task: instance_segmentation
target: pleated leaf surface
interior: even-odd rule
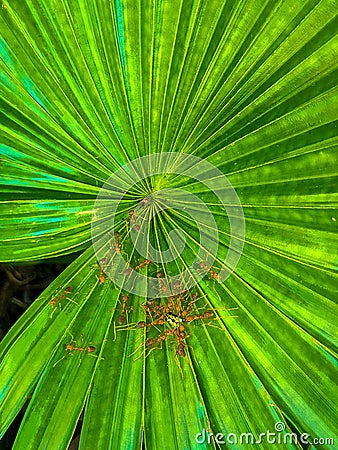
[[[246,448],[272,448],[262,433],[275,432],[277,448],[302,448],[288,433],[307,433],[311,448],[333,448],[331,438],[337,446],[337,208],[338,30],[337,3],[333,0],[284,1],[228,0],[82,0],[2,0],[0,11],[0,158],[1,180],[0,215],[0,261],[6,263],[30,262],[80,252],[74,262],[47,288],[2,340],[0,348],[0,420],[2,436],[21,408],[27,406],[13,449],[67,449],[78,422],[82,423],[80,449],[161,449],[220,448]],[[208,273],[194,290],[199,299],[196,314],[213,310],[213,320],[197,320],[187,325],[186,357],[177,356],[175,339],[167,339],[151,351],[146,348],[147,332],[136,324],[144,319],[145,298],[129,293],[124,325],[119,325],[125,291],[100,272],[91,243],[91,225],[95,201],[103,184],[117,169],[136,158],[159,152],[183,153],[205,159],[224,173],[238,194],[244,213],[246,230],[242,255],[234,273],[221,284]],[[159,250],[167,247],[170,230],[178,229],[188,242],[177,268],[188,267],[198,246],[197,224],[185,214],[169,210],[153,222],[152,237]],[[202,199],[213,213],[219,233],[219,259],[212,270],[217,271],[229,247],[229,226],[227,217],[200,183],[188,183],[183,177],[162,175],[153,180],[157,188],[180,188]],[[151,191],[147,182],[137,184],[118,210],[122,250],[129,253],[130,211]],[[159,270],[154,263],[140,270],[153,275]],[[135,255],[131,258],[134,267],[140,262]],[[164,328],[150,330],[158,336]],[[174,265],[160,269],[170,273]]]

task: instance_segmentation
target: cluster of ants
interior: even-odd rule
[[[182,357],[186,356],[185,341],[188,336],[186,325],[198,320],[211,319],[214,317],[214,312],[210,310],[206,310],[200,315],[195,303],[198,299],[198,294],[196,291],[190,298],[188,293],[182,293],[176,296],[171,296],[165,304],[157,304],[155,300],[147,300],[143,306],[146,316],[146,321],[141,321],[137,323],[137,328],[144,328],[148,331],[153,327],[163,326],[166,328],[156,337],[147,338],[145,344],[146,348],[154,347],[160,344],[170,336],[175,337],[177,344],[176,355]],[[197,313],[192,312],[194,308]]]
[[[200,299],[197,292],[192,294],[187,291],[171,296],[160,302],[153,299],[146,300],[146,303],[142,305],[145,315],[145,320],[130,324],[124,325],[128,312],[132,307],[127,308],[127,303],[129,298],[127,294],[121,294],[121,310],[117,320],[119,324],[116,328],[121,330],[129,330],[142,329],[146,330],[147,335],[156,330],[158,336],[152,337],[147,337],[145,344],[146,349],[150,349],[161,348],[162,344],[167,338],[174,337],[177,345],[176,351],[176,355],[182,357],[186,356],[186,340],[189,335],[186,327],[192,323],[198,321],[203,321],[213,319],[215,315],[213,311],[209,309],[201,313],[201,308],[197,307],[196,302]],[[84,353],[93,353],[97,349],[93,346],[84,347],[77,345],[74,340],[65,346],[67,351],[78,351]],[[71,292],[71,288],[69,285],[63,292],[49,302],[53,309]],[[158,271],[157,275],[160,291],[165,288],[162,278],[162,273]]]
[[[152,299],[147,300],[143,307],[145,315],[145,320],[134,323],[123,325],[127,314],[132,308],[127,309],[128,295],[124,293],[121,297],[121,310],[118,320],[119,326],[115,327],[121,330],[144,329],[148,335],[157,331],[157,336],[153,337],[147,337],[145,343],[146,350],[161,347],[163,342],[168,338],[173,337],[177,343],[176,355],[182,357],[186,356],[186,340],[189,336],[186,326],[194,322],[214,319],[214,312],[211,310],[206,310],[201,313],[201,308],[198,308],[196,302],[200,299],[197,292],[191,294],[188,290],[183,293],[178,281],[174,288],[174,295],[169,296],[169,292],[166,291],[167,287],[164,282],[162,272],[157,272],[156,276],[160,293],[167,295],[162,303]],[[77,345],[74,340],[65,346],[67,351],[79,351],[83,353],[93,353],[97,349],[93,346],[83,347]],[[57,305],[61,308],[61,300],[65,298],[71,291],[71,286],[67,286],[63,292],[49,302],[53,311]],[[210,277],[215,280],[219,280],[219,273],[203,261],[199,263],[199,268],[208,272]],[[98,277],[98,284],[104,284],[106,280],[105,274],[103,269],[108,259],[103,257],[98,265],[100,270]],[[129,267],[125,272],[126,276],[130,274],[133,270],[137,271],[152,263],[149,259],[145,259],[133,267]],[[115,230],[112,248],[117,254],[121,254],[120,233]],[[128,215],[128,223],[136,231],[140,230],[134,211],[130,211]]]
[[[116,329],[125,330],[145,329],[147,336],[155,330],[158,336],[152,337],[147,337],[145,343],[146,349],[150,349],[161,348],[163,342],[170,337],[175,337],[177,346],[175,355],[182,357],[186,356],[186,340],[189,335],[186,327],[193,322],[203,320],[214,319],[214,312],[211,310],[205,310],[202,314],[196,304],[199,299],[198,292],[191,294],[187,291],[186,292],[171,296],[161,303],[152,298],[148,300],[142,305],[145,315],[145,320],[123,326],[126,312],[126,304],[128,296],[122,295],[122,310],[118,319],[119,325]]]

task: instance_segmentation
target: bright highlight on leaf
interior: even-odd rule
[[[307,448],[333,448],[337,441],[337,254],[337,81],[338,77],[337,12],[334,0],[281,1],[229,0],[86,0],[82,1],[2,0],[0,11],[0,162],[2,185],[0,202],[1,262],[8,263],[30,262],[80,252],[74,262],[40,295],[3,339],[0,348],[0,423],[2,436],[21,409],[25,413],[13,449],[66,449],[81,427],[80,448],[186,449],[191,448],[271,448],[266,433],[275,433],[275,448]],[[202,180],[197,164],[178,171],[179,161],[193,157],[206,162],[229,181],[229,185],[206,171]],[[229,187],[233,187],[245,219],[244,233],[233,233],[242,217]],[[144,156],[150,163],[136,173],[129,167]],[[166,165],[155,154],[170,155]],[[139,280],[145,280],[143,291],[137,291]],[[226,279],[220,277],[225,266],[229,273]],[[105,201],[98,215],[98,199]],[[186,270],[187,278],[174,278]],[[114,227],[109,221],[114,208]],[[93,225],[97,232],[92,247]]]

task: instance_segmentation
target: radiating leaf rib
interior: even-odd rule
[[[238,89],[237,85],[234,92],[229,91],[229,82],[225,76],[222,78],[217,72],[212,80],[210,79],[211,86],[217,85],[219,77],[223,82],[219,82],[222,87],[224,86],[225,96],[229,95],[230,99],[234,98],[233,99],[235,106],[238,102],[236,96]],[[274,55],[275,59],[273,62],[273,66],[269,67],[269,70],[265,72],[270,75],[271,74],[271,70],[275,70],[275,68],[280,66],[280,62],[284,60],[279,56],[281,55]],[[299,39],[298,35],[298,41],[291,39],[293,46],[292,50],[290,50],[282,54],[285,55],[293,54],[295,46],[303,45],[303,40]],[[275,20],[279,22],[277,26],[275,22],[273,25],[272,32],[275,36],[276,32],[276,25],[278,30],[281,25],[283,26],[281,20],[280,22],[281,13],[279,10],[278,13],[275,17]],[[204,93],[205,97],[200,96],[199,101],[203,104],[208,105],[212,104],[206,97],[209,93],[209,89],[204,89]],[[201,126],[201,130],[207,129],[210,121],[210,118],[214,119],[215,114],[211,110],[210,114],[205,117],[207,123]],[[237,70],[234,70],[234,76],[238,75],[239,76],[246,72],[244,68],[240,67],[236,67]],[[256,43],[255,47],[252,47],[253,53],[252,58],[256,62],[257,54],[257,46],[259,50],[259,45]],[[330,23],[329,30],[328,30],[331,36],[334,35],[335,29],[335,25]],[[226,59],[222,65],[218,59],[218,70],[223,70],[223,68],[227,66]],[[269,46],[272,43],[268,39],[268,35],[264,29],[265,32],[261,35],[267,42]],[[219,92],[217,96],[213,96],[212,100],[216,99],[221,99],[223,102],[224,94]],[[258,74],[258,82],[260,83],[263,78],[264,80],[264,72]],[[223,113],[222,123],[226,123],[229,119]],[[327,18],[327,9],[323,10],[325,11],[321,11],[322,17]],[[312,20],[316,23],[318,23],[318,18],[312,13]],[[243,57],[243,62],[249,63],[250,59],[246,54],[244,59]],[[256,90],[257,87],[257,80],[255,80],[253,85]],[[317,50],[317,45],[318,39],[313,42]],[[259,92],[252,97],[254,98],[258,97],[261,92]],[[278,76],[277,79],[278,80],[286,73],[284,72],[283,74]],[[263,92],[271,85],[267,84]],[[332,9],[330,15],[328,16],[332,18],[333,12]],[[311,30],[317,28],[310,25]],[[231,103],[228,108],[228,111],[231,110]],[[189,147],[195,150],[191,143]],[[261,64],[257,64],[258,70]],[[200,110],[199,108],[196,108],[196,112]],[[217,130],[220,126],[220,122],[218,124]],[[271,8],[271,4],[270,4],[267,9]],[[330,50],[334,52],[334,47]],[[281,15],[285,17],[285,13]],[[228,48],[230,49],[233,47],[229,46]],[[226,53],[223,57],[227,57]],[[242,95],[239,99],[242,100]],[[303,27],[305,22],[303,20]],[[304,30],[300,31],[304,33]],[[320,39],[318,43],[321,43]],[[190,135],[194,135],[191,132]],[[290,6],[285,6],[288,8]],[[233,69],[235,67],[230,67]],[[218,112],[220,108],[216,111]]]
[[[111,318],[108,307],[112,303],[110,285],[105,286],[96,286],[96,290],[92,289],[76,319],[67,327],[52,359],[41,377],[25,415],[14,446],[15,449],[26,448],[58,448],[63,447],[69,442],[91,387],[92,378],[97,366],[104,363],[101,357],[104,344],[104,337]],[[65,351],[66,344],[71,344],[80,350]],[[92,354],[85,350],[92,345],[95,349]]]
[[[210,45],[203,48],[202,57],[197,57],[197,77],[194,84],[195,92],[190,94],[182,115],[183,121],[180,131],[186,133],[182,138],[185,142],[191,133],[191,129],[189,129],[189,118],[193,128],[195,128],[203,110],[208,104],[208,100],[213,99],[215,95],[214,86],[218,84],[220,77],[219,70],[223,71],[228,65],[230,60],[229,50],[231,51],[233,45],[226,45],[230,42],[236,43],[233,48],[237,48],[243,42],[253,23],[259,16],[259,12],[265,9],[262,3],[249,2],[245,8],[245,2],[239,2],[236,7],[232,4],[225,3],[222,10],[219,7],[219,3],[215,2],[210,10],[217,13],[214,23],[209,24],[211,30],[215,30],[210,41],[205,41]],[[186,145],[180,143],[179,150]],[[209,10],[204,13],[209,15]],[[222,61],[221,65],[216,63]],[[204,44],[204,39],[200,39]]]
[[[72,322],[87,300],[93,283],[97,283],[92,269],[85,265],[82,273],[80,268],[93,257],[91,248],[70,266],[65,272],[44,291],[26,315],[21,318],[16,327],[8,333],[2,343],[1,379],[3,383],[2,401],[1,434],[7,427],[26,399],[31,392],[40,376],[44,367],[54,353],[60,342],[61,336],[65,335],[65,329]],[[64,291],[69,285],[72,291],[65,296]],[[55,307],[48,302],[56,299]],[[93,280],[90,284],[85,284],[90,278]]]
[[[76,29],[80,34],[76,37],[78,41],[80,48],[84,48],[83,43],[89,43],[90,52],[84,52],[84,56],[89,67],[89,72],[93,78],[95,85],[99,91],[100,98],[104,105],[106,112],[119,140],[122,140],[121,145],[125,148],[131,149],[131,142],[129,141],[127,133],[120,134],[118,131],[130,120],[130,116],[126,102],[127,100],[123,82],[123,77],[114,21],[109,5],[103,5],[97,6],[89,1],[85,6],[81,3],[79,14],[75,5],[70,6],[75,9],[70,12],[71,16],[77,18]],[[88,42],[86,35],[82,30],[91,30],[94,39]],[[101,22],[109,25],[100,30],[100,33],[97,32]],[[107,38],[111,33],[115,38],[111,43]],[[89,7],[91,12],[90,19],[87,14]],[[125,154],[126,161],[130,158],[126,152]],[[110,91],[113,91],[113,99],[111,98]],[[100,57],[103,53],[104,58]]]
[[[140,354],[130,355],[141,344],[140,337],[137,331],[128,331],[117,328],[113,324],[107,333],[105,348],[102,353],[105,363],[104,365],[99,365],[98,369],[94,376],[92,390],[84,416],[83,431],[81,435],[80,448],[88,448],[93,445],[101,447],[112,448],[120,447],[127,448],[131,445],[135,448],[141,448],[142,434],[144,392],[143,391],[143,366],[144,362],[142,357],[135,360]],[[130,312],[129,320],[138,320],[139,313]],[[129,307],[140,300],[129,297],[128,302]],[[115,316],[115,325],[118,323]]]
[[[72,74],[68,74],[66,67],[55,80],[57,84],[57,89],[52,90],[46,80],[41,79],[38,71],[29,70],[31,74],[39,80],[36,84],[40,86],[40,90],[43,85],[45,90],[46,91],[53,96],[63,94],[63,97],[53,102],[48,103],[48,109],[54,117],[54,119],[60,124],[60,117],[62,127],[66,128],[74,137],[74,133],[78,135],[78,130],[83,131],[81,138],[83,138],[83,143],[87,148],[90,148],[90,152],[87,152],[88,156],[96,153],[98,160],[102,160],[102,155],[109,155],[102,145],[101,146],[96,136],[92,134],[92,131],[89,131],[92,135],[90,138],[95,145],[88,145],[88,140],[86,141],[87,137],[84,136],[88,134],[88,125],[84,123],[84,127],[77,128],[77,131],[70,124],[83,122],[82,117],[79,117],[79,114],[75,106],[78,100],[82,99],[81,95],[78,95],[76,99],[70,97],[72,93],[77,91],[73,79]],[[59,67],[45,67],[45,59],[42,66],[42,73],[46,73],[48,77],[48,81],[50,81],[50,77],[54,77],[54,73],[59,71]],[[23,39],[34,42],[35,36],[33,31],[28,30],[24,33],[28,36]],[[60,85],[64,84],[64,79],[71,83],[71,91],[65,84],[62,89]],[[39,55],[39,66],[41,63],[43,56],[47,56],[48,59],[50,55]],[[33,43],[34,52],[38,51],[38,44]],[[28,58],[26,67],[32,67],[32,63]],[[111,146],[105,138],[103,140],[108,148]],[[109,137],[112,133],[107,133],[104,135],[100,135],[101,140],[103,136]],[[100,118],[100,125],[99,129],[102,130],[102,118]],[[95,149],[99,144],[100,148],[95,152]],[[13,38],[15,39],[20,38],[20,34]],[[78,152],[79,155],[83,154],[84,150],[83,148],[82,152]],[[66,121],[62,121],[62,117],[66,117]],[[56,44],[55,48],[60,48],[60,46]],[[75,115],[75,117],[70,113],[71,110]],[[47,126],[49,121],[44,121]],[[88,93],[92,91],[92,89],[88,89]],[[53,63],[53,59],[49,60]],[[79,136],[77,136],[77,140],[79,140]],[[57,104],[57,109],[54,108]],[[29,24],[27,20],[26,25]],[[115,140],[115,147],[117,143]],[[62,17],[62,13],[61,15],[58,17]]]
[[[333,381],[336,368],[330,363],[331,357],[310,338],[306,333],[277,311],[274,307],[243,280],[238,280],[243,284],[241,288],[235,288],[237,277],[234,277],[229,288],[224,289],[224,294],[231,297],[239,305],[238,320],[227,321],[226,326],[252,367],[261,374],[265,387],[274,386],[274,391],[282,404],[290,404],[294,405],[288,413],[302,427],[316,433],[312,427],[314,426],[316,412],[312,410],[308,402],[315,406],[319,414],[327,415],[336,391]],[[326,419],[326,425],[322,424],[323,428],[317,433],[328,436],[334,434],[334,426],[332,421]],[[207,291],[214,305],[221,305],[220,298]],[[321,375],[311,370],[314,360]],[[278,369],[274,366],[274,361],[278,361],[281,365]],[[274,355],[272,360],[268,355]],[[292,338],[296,334],[298,338]],[[262,366],[258,369],[257,364]],[[301,385],[297,383],[302,380]]]
[[[280,411],[276,410],[271,397],[255,374],[245,358],[240,352],[228,333],[224,330],[208,327],[204,330],[199,330],[191,340],[196,357],[193,361],[196,368],[197,379],[203,391],[207,390],[209,394],[207,398],[207,406],[213,424],[212,431],[215,436],[219,432],[226,436],[232,433],[239,437],[243,433],[252,433],[255,442],[264,426],[269,430],[274,430],[274,426],[277,421],[284,421]],[[247,448],[244,442],[238,442],[238,448]],[[269,444],[262,442],[260,448],[268,448]],[[255,411],[260,410],[260,417],[256,417]]]
[[[0,248],[0,259],[7,262],[10,254],[12,261],[34,260],[38,257],[65,254],[86,247],[91,238],[90,230],[93,202],[89,200],[63,200],[52,200],[42,201],[12,201],[0,203],[0,226],[2,237],[2,244]],[[6,225],[10,219],[15,227],[15,234]]]
[[[326,297],[327,293],[324,289],[315,291],[313,285],[309,284],[310,279],[309,275],[307,281],[308,287],[297,275],[297,265],[289,263],[289,270],[285,270],[283,266],[279,266],[277,270],[274,266],[274,260],[271,256],[267,255],[259,261],[257,259],[257,252],[253,249],[249,249],[244,259],[238,272],[241,277],[245,277],[258,292],[263,293],[269,300],[274,305],[282,312],[313,335],[322,342],[326,342],[332,349],[337,348],[336,343],[337,330],[334,324],[337,316],[336,305],[333,298]],[[335,275],[327,272],[325,278],[327,286],[335,283],[336,279]],[[315,275],[318,271],[309,268]],[[270,289],[272,284],[275,289]],[[289,275],[293,273],[293,278]],[[327,327],[327,323],[332,324]],[[293,270],[290,271],[291,266]],[[322,276],[324,280],[324,273]]]

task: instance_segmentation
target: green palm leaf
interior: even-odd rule
[[[270,448],[265,436],[255,445],[261,433],[276,432],[280,448],[300,448],[301,444],[286,437],[287,432],[308,433],[312,448],[329,448],[330,439],[337,439],[337,310],[335,294],[337,285],[336,222],[337,192],[337,16],[334,0],[290,1],[136,0],[92,1],[3,0],[0,12],[1,110],[0,162],[2,177],[0,212],[1,241],[0,256],[1,262],[28,262],[80,251],[84,252],[46,289],[3,339],[1,346],[0,422],[2,435],[31,395],[14,449],[66,449],[78,422],[82,424],[80,448],[143,448],[173,449],[222,447],[215,434],[223,432],[228,448]],[[125,323],[119,327],[124,291],[107,277],[103,281],[93,248],[91,230],[95,202],[102,186],[117,169],[136,158],[158,152],[191,155],[207,160],[227,176],[241,200],[247,227],[242,256],[233,274],[220,284],[208,274],[194,289],[199,298],[194,314],[213,310],[215,320],[197,320],[185,325],[188,334],[185,358],[176,355],[177,343],[168,337],[159,349],[146,350],[147,332],[136,324],[144,319],[144,297],[129,294]],[[124,198],[116,215],[121,236],[121,246],[134,268],[140,261],[129,239],[132,223],[128,213],[150,192],[179,188],[200,198],[213,214],[219,235],[219,253],[213,270],[220,268],[229,249],[231,231],[226,213],[203,184],[169,172],[139,182]],[[161,269],[167,276],[190,265],[199,246],[197,222],[181,209],[171,208],[154,217],[150,238],[155,247],[163,252],[170,244],[170,231],[179,229],[186,240],[186,248],[176,262],[145,266],[140,271],[153,277]],[[159,324],[153,337],[169,329]]]

